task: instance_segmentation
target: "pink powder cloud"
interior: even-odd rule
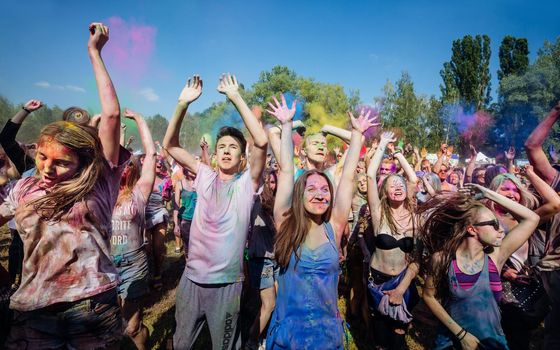
[[[136,24],[132,21],[128,22],[117,16],[112,16],[106,22],[110,29],[110,39],[104,51],[104,56],[112,68],[123,74],[128,78],[134,81],[138,81],[143,77],[147,70],[154,50],[155,44],[156,28],[152,26]]]

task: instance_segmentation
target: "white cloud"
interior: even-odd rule
[[[374,53],[370,53],[369,56],[369,58],[373,61],[377,61],[380,57],[379,55]]]
[[[47,81],[40,81],[33,84],[35,85],[35,86],[47,89],[62,90],[85,93],[86,91],[85,89],[78,86],[72,85],[66,85],[64,86],[56,84],[52,84]]]
[[[77,86],[71,85],[65,85],[65,88],[68,90],[79,92],[85,93],[86,91],[85,89]]]
[[[46,81],[41,81],[37,82],[33,85],[44,88],[48,88],[50,87],[50,83]]]
[[[152,88],[146,88],[139,91],[139,94],[145,98],[147,100],[151,102],[154,102],[159,101],[159,96],[156,94],[154,89]]]

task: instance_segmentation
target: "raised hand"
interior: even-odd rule
[[[296,103],[295,99],[292,103],[292,107],[288,108],[284,95],[281,95],[281,104],[275,96],[273,96],[274,104],[269,101],[268,106],[271,108],[266,110],[269,114],[275,117],[281,124],[285,124],[291,122],[295,114],[296,110]]]
[[[25,103],[24,108],[30,112],[32,112],[42,107],[43,105],[41,101],[39,100],[32,99]]]
[[[478,154],[478,153],[474,145],[470,144],[469,145],[470,155],[471,159],[473,158],[477,159],[476,158]]]
[[[217,88],[218,92],[222,93],[229,97],[234,94],[238,93],[239,87],[238,83],[235,76],[228,73],[229,74],[224,74],[220,77],[219,84]]]
[[[89,122],[89,126],[96,128],[98,127],[99,123],[101,120],[101,114],[96,114],[91,118]]]
[[[508,151],[506,151],[504,152],[506,159],[510,160],[511,162],[515,157],[515,148],[513,147],[509,147]]]
[[[428,153],[426,148],[424,147],[423,146],[420,152],[420,154],[422,158],[426,158],[426,157]]]
[[[394,143],[396,140],[394,132],[390,131],[386,131],[381,134],[379,144],[385,146],[390,143]]]
[[[89,25],[90,35],[88,43],[88,48],[96,50],[100,52],[109,39],[109,28],[102,23],[94,22]]]
[[[477,184],[471,183],[467,183],[469,184],[464,184],[463,188],[459,189],[460,192],[466,195],[468,195],[472,197],[477,200],[479,200],[485,197],[487,192],[486,188]]]
[[[370,119],[371,110],[368,110],[366,114],[364,109],[362,109],[359,115],[356,119],[351,111],[347,113],[350,118],[353,130],[355,130],[363,134],[366,131],[371,127],[381,125],[375,122],[375,116]]]
[[[127,118],[129,119],[133,119],[134,120],[135,118],[140,116],[140,114],[134,111],[127,108],[125,108],[124,113],[123,115]],[[126,124],[125,127],[126,129]]]
[[[447,146],[446,153],[447,157],[450,158],[452,157],[454,148],[452,147],[454,146],[449,146],[448,148]]]
[[[205,137],[202,137],[200,142],[200,146],[202,150],[208,150],[208,146],[209,148],[207,141],[206,142]]]
[[[202,92],[203,82],[199,75],[194,75],[193,78],[188,79],[185,86],[182,90],[177,101],[189,104],[199,98]]]

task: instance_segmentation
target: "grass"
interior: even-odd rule
[[[175,328],[175,292],[185,265],[183,255],[174,252],[175,246],[172,235],[168,235],[167,251],[163,277],[163,289],[158,292],[151,292],[145,300],[144,321],[150,332],[151,349],[171,349],[171,341]],[[414,319],[406,337],[407,347],[412,350],[419,350],[430,349],[437,325],[436,319],[421,301],[414,310]],[[353,350],[360,349],[372,349],[372,345],[367,342],[367,331],[361,322],[353,322],[350,326],[348,335],[349,341],[349,349]],[[7,268],[8,247],[11,240],[8,228],[4,225],[0,229],[0,264]],[[241,311],[242,331],[245,335],[255,314],[259,306],[255,303],[247,303]],[[206,326],[201,333],[194,348],[197,350],[210,349],[211,345],[210,334]],[[542,325],[534,334],[530,349],[537,350],[542,348],[543,330]],[[340,297],[338,303],[339,309],[342,315],[346,315],[346,298]],[[134,344],[126,337],[121,344],[121,349],[135,349]],[[250,294],[246,299],[255,300]]]

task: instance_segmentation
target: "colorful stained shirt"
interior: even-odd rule
[[[139,188],[135,185],[130,197],[115,207],[113,211],[112,222],[111,255],[116,258],[121,255],[131,252],[136,251],[142,247],[144,243],[144,235],[146,200]]]
[[[56,303],[77,301],[117,287],[118,273],[110,257],[111,216],[118,194],[121,174],[131,154],[121,147],[118,166],[114,166],[106,162],[103,170],[92,191],[84,197],[82,201],[75,203],[59,221],[44,221],[34,209],[25,204],[47,193],[41,186],[41,181],[33,177],[19,180],[0,207],[0,216],[5,217],[15,216],[17,227],[24,245],[24,256],[21,285],[12,297],[10,308],[21,311],[29,311],[39,309]]]
[[[336,243],[334,231],[330,223],[323,223],[324,230],[329,241],[313,249],[308,248],[304,243],[299,249],[300,258],[298,262],[295,252],[291,255],[289,264],[280,274],[278,280],[278,291],[275,309],[271,317],[266,344],[266,350],[285,349],[335,349],[342,350],[344,337],[343,322],[338,309],[338,278],[340,273],[338,248]]]
[[[197,195],[197,201],[190,230],[189,246],[188,250],[189,256],[186,267],[186,276],[194,282],[204,284],[216,284],[237,282],[243,280],[243,254],[248,232],[251,210],[253,204],[255,191],[249,169],[237,174],[233,179],[226,181],[219,179],[218,173],[200,161],[194,185]]]

